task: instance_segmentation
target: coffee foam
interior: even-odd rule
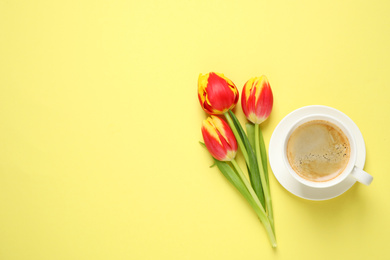
[[[287,144],[287,155],[289,163],[295,172],[301,177],[310,181],[321,182],[330,180],[341,174],[347,165],[350,157],[350,145],[348,139],[340,128],[329,122],[324,120],[314,120],[305,123],[298,127],[291,135]]]

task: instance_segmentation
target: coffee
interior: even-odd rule
[[[343,172],[349,161],[350,155],[350,144],[348,139],[341,129],[332,123],[324,120],[312,120],[301,125],[293,131],[287,143],[287,157],[290,165],[295,172],[301,177],[307,180],[317,182],[324,182],[335,178]]]

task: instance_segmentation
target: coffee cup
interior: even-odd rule
[[[334,186],[351,177],[355,178],[358,182],[368,185],[372,182],[373,177],[362,169],[356,166],[357,154],[357,148],[355,138],[348,127],[336,118],[332,116],[324,114],[313,114],[299,119],[292,125],[283,141],[283,159],[290,175],[303,185],[315,188],[326,188]]]

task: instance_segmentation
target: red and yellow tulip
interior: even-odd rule
[[[220,118],[216,116],[212,116],[204,120],[201,128],[204,141],[207,148],[211,154],[214,158],[220,161],[230,161],[235,158],[237,150],[237,143],[233,133],[229,126],[225,121]]]
[[[252,78],[246,82],[243,89],[241,102],[243,111],[248,120],[255,124],[259,124],[266,120],[269,116],[271,112],[273,104],[273,96],[272,91],[270,85],[266,76],[262,75],[263,76]]]
[[[239,93],[234,83],[229,79],[220,73],[211,72],[204,75],[200,74],[198,80],[198,97],[201,105],[204,111],[209,114],[213,115],[222,114],[233,108],[237,104],[239,97]]]

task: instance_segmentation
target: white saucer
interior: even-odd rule
[[[292,112],[285,117],[281,121],[275,129],[272,135],[269,146],[269,158],[271,167],[275,177],[284,188],[293,194],[299,197],[310,200],[327,200],[339,196],[352,187],[356,180],[351,176],[348,177],[343,181],[335,186],[327,188],[311,188],[300,183],[293,177],[289,173],[284,163],[282,155],[283,145],[283,141],[287,134],[288,130],[299,118],[313,114],[327,114],[332,116],[343,122],[351,131],[356,140],[357,152],[357,157],[356,166],[363,169],[365,163],[366,153],[364,139],[357,125],[347,116],[343,113],[333,108],[319,105],[313,105],[300,108]]]

